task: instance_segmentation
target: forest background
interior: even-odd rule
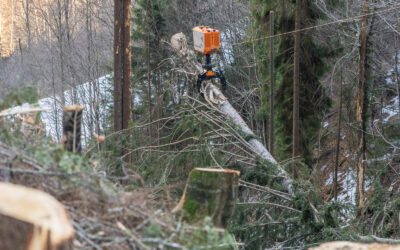
[[[84,160],[98,160],[95,171],[114,176],[132,176],[125,187],[134,188],[138,186],[165,190],[161,199],[177,201],[182,192],[188,172],[195,167],[220,167],[241,170],[241,184],[236,212],[228,231],[249,249],[279,246],[302,247],[329,240],[360,240],[365,235],[398,239],[400,224],[399,182],[400,168],[399,147],[400,89],[399,62],[400,2],[393,0],[299,0],[295,1],[249,0],[208,0],[201,3],[190,0],[132,0],[131,24],[132,76],[132,118],[126,132],[114,131],[113,75],[114,7],[112,0],[1,0],[0,7],[0,58],[1,110],[28,101],[50,107],[52,111],[41,114],[47,136],[55,143],[60,142],[62,106],[74,104],[84,105],[83,136]],[[222,49],[213,59],[213,64],[223,70],[228,83],[225,95],[256,135],[294,180],[294,197],[285,200],[267,192],[264,188],[286,192],[273,164],[260,159],[248,146],[246,136],[198,94],[194,84],[196,78],[170,47],[170,37],[179,32],[186,34],[190,48],[192,28],[198,25],[208,25],[221,31]],[[96,141],[99,135],[105,135],[105,141],[99,146]]]

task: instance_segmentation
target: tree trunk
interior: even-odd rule
[[[123,67],[122,65],[123,71],[123,85],[122,90],[123,88],[122,101],[123,101],[122,106],[123,111],[122,128],[127,130],[129,123],[132,119],[132,99],[131,76],[131,36],[130,31],[131,24],[130,26],[131,20],[131,0],[123,0],[123,45],[122,43],[123,50],[123,61],[122,59]]]
[[[367,74],[366,70],[367,64],[367,44],[368,36],[367,31],[368,21],[368,17],[364,16],[361,21],[360,42],[360,47],[359,51],[360,55],[359,62],[358,78],[357,99],[357,118],[359,138],[358,156],[357,175],[357,204],[360,208],[364,206],[364,181],[366,158],[366,126],[367,100],[367,89],[366,82]],[[364,0],[363,13],[365,15],[368,11],[368,0]]]
[[[152,110],[151,91],[151,78],[150,59],[150,32],[148,32],[147,37],[147,59],[146,57],[147,63],[147,75],[148,91],[147,96],[148,94],[148,114],[149,120],[148,129],[149,137],[149,141],[150,147],[152,144]],[[149,0],[147,2],[147,7],[148,11],[150,10],[149,1]]]
[[[274,11],[270,11],[270,37],[271,35],[270,42],[270,80],[269,101],[269,116],[268,137],[268,147],[269,151],[273,156],[274,152],[274,84],[275,80],[274,69],[274,37],[273,39],[274,31]]]
[[[0,222],[0,249],[20,249],[39,250],[46,249],[50,250],[61,249],[65,250],[69,249],[73,249],[72,243],[74,234],[74,230],[69,221],[68,215],[62,205],[56,199],[44,192],[22,186],[6,183],[0,183]]]
[[[183,208],[184,213],[184,219],[191,223],[195,223],[202,220],[207,216],[210,216],[213,220],[215,226],[226,228],[229,221],[233,214],[237,198],[238,188],[238,183],[240,172],[235,170],[225,169],[199,168],[195,168],[190,173],[185,189],[184,193],[179,204],[173,211],[175,212]]]
[[[342,75],[340,81],[339,98],[338,117],[337,133],[336,140],[336,147],[335,162],[334,177],[333,181],[334,185],[334,199],[337,200],[338,179],[338,177],[339,159],[340,147],[340,141],[341,135],[340,137],[341,130],[341,126],[342,106],[342,84],[343,86]]]
[[[292,149],[292,157],[294,158],[298,157],[300,153],[299,146],[299,128],[300,124],[299,113],[299,98],[300,72],[299,62],[300,56],[300,32],[295,32],[294,51],[294,61],[293,92],[293,116]],[[296,6],[295,29],[296,31],[300,29],[301,0],[296,0]],[[293,178],[297,180],[297,175],[296,164],[292,164],[292,168]]]
[[[131,120],[132,94],[130,82],[131,74],[131,57],[130,34],[130,0],[115,0],[114,3],[114,127],[115,131],[119,131],[128,128],[129,122]]]
[[[400,83],[399,72],[398,55],[399,54],[398,47],[398,41],[399,35],[395,33],[394,36],[395,36],[394,40],[395,40],[395,75],[395,79],[397,88],[398,100],[398,115],[400,119]]]

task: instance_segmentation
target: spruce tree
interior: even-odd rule
[[[163,72],[162,67],[158,67],[161,60],[166,57],[166,51],[162,45],[161,40],[166,37],[165,26],[165,20],[163,16],[163,11],[165,4],[165,0],[136,0],[137,7],[134,10],[133,20],[134,28],[132,35],[138,43],[134,46],[135,56],[132,60],[136,70],[134,75],[135,81],[139,83],[137,86],[142,105],[137,111],[138,116],[143,114],[148,122],[148,133],[151,144],[153,131],[152,121],[154,116],[159,119],[162,112],[162,101],[160,97],[161,89],[161,81]],[[159,144],[159,125],[157,122],[157,141]]]
[[[326,95],[322,86],[319,80],[325,70],[323,59],[325,55],[322,48],[313,41],[312,31],[301,32],[300,53],[300,135],[299,141],[300,147],[300,155],[304,158],[306,163],[310,165],[312,158],[312,143],[318,133],[323,113],[330,105],[330,100]],[[282,160],[291,157],[292,131],[293,91],[293,54],[294,38],[292,34],[288,34],[280,36],[276,45],[278,48],[275,64],[277,75],[277,87],[275,97],[276,126],[275,130],[277,150],[275,155]],[[292,1],[252,0],[254,21],[259,35],[257,36],[264,37],[269,35],[267,30],[269,11],[274,9],[278,22],[278,27],[276,27],[276,33],[285,33],[295,30],[295,3]],[[300,13],[301,27],[308,27],[313,25],[320,18],[311,0],[302,0]],[[263,38],[261,48],[258,52],[260,57],[265,58],[269,53],[267,46],[268,40]],[[265,62],[260,69],[262,79],[265,83],[268,78],[268,62]],[[263,106],[261,109],[266,111],[268,96],[267,88],[265,88],[263,99]]]

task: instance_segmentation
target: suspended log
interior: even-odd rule
[[[202,220],[207,216],[211,217],[215,226],[225,228],[233,214],[236,202],[238,190],[238,183],[240,172],[235,170],[225,169],[199,168],[195,168],[190,172],[184,193],[177,207],[172,211],[175,212],[183,209],[184,213],[184,219],[190,223],[195,223]]]
[[[65,149],[74,153],[81,153],[81,133],[82,115],[84,107],[77,105],[69,106],[64,107],[63,112],[63,131],[62,144]]]
[[[247,138],[251,138],[248,142],[248,147],[260,157],[272,163],[277,164],[277,162],[263,144],[258,140],[253,132],[223,94],[218,87],[214,86],[210,80],[203,87],[201,91],[209,104],[216,108],[221,112],[246,135]],[[196,76],[203,71],[201,64],[197,62],[193,50],[188,49],[186,37],[183,33],[177,33],[171,37],[171,46],[175,51],[184,63],[187,69]],[[283,184],[290,194],[292,194],[292,181],[286,172],[281,166],[277,165],[278,174],[283,180]]]
[[[62,205],[55,199],[51,196],[41,191],[17,185],[6,183],[0,183],[0,249],[18,249],[41,250],[72,249],[72,243],[74,232],[67,215]]]
[[[321,246],[310,248],[310,250],[379,250],[391,250],[400,249],[400,245],[382,244],[376,244],[378,243],[370,244],[359,243],[353,242],[338,241],[336,242],[330,242],[319,245]]]

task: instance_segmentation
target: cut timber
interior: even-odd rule
[[[183,208],[185,215],[185,219],[190,223],[195,223],[202,220],[207,216],[211,217],[215,226],[225,228],[233,214],[236,202],[238,189],[238,181],[240,172],[235,170],[225,169],[199,168],[195,168],[190,172],[184,193],[178,205],[173,211],[173,213]]]
[[[0,249],[48,250],[59,249],[72,249],[72,243],[74,232],[67,215],[62,205],[53,197],[41,191],[17,185],[5,183],[0,183]]]
[[[339,241],[337,242],[330,242],[319,245],[321,246],[310,248],[310,250],[379,250],[391,250],[400,249],[400,245],[382,244],[373,243],[375,244],[369,244],[350,242]]]
[[[82,115],[84,107],[77,105],[69,106],[64,107],[63,112],[63,133],[62,144],[65,149],[74,153],[81,153],[81,131]]]

